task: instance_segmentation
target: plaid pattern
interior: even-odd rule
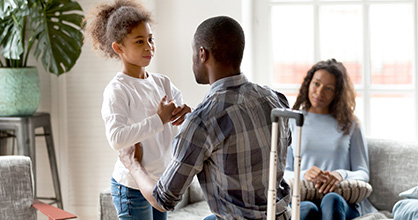
[[[282,213],[276,216],[276,220],[287,220],[291,219],[291,210],[289,207],[287,210]]]
[[[261,87],[248,81],[244,75],[240,74],[235,76],[224,78],[213,83],[207,97],[186,119],[178,135],[173,142],[174,150],[173,159],[159,180],[153,194],[161,206],[168,210],[172,210],[192,180],[196,174],[212,212],[216,214],[219,219],[266,219],[270,145],[271,139],[271,120],[270,113],[273,108],[289,107],[285,96],[266,87]],[[280,146],[278,150],[277,189],[277,213],[283,213],[288,209],[289,197],[289,187],[286,182],[282,180],[286,160],[287,146]],[[289,128],[287,130],[287,143],[291,141]]]

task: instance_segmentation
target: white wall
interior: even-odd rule
[[[239,21],[241,20],[241,0],[230,0],[226,1],[220,0],[213,1],[201,0],[175,0],[173,1],[159,0],[156,3],[156,22],[154,29],[156,35],[157,49],[156,55],[157,59],[157,71],[170,77],[173,82],[183,93],[185,102],[194,107],[201,102],[209,87],[207,86],[198,85],[195,81],[192,69],[192,43],[193,35],[198,25],[204,20],[212,16],[223,15],[231,16]]]
[[[111,174],[117,155],[109,146],[105,137],[103,123],[100,112],[103,90],[108,82],[121,68],[121,64],[114,60],[107,60],[95,54],[89,42],[84,46],[81,56],[76,65],[70,72],[63,75],[58,78],[43,71],[42,67],[38,67],[41,77],[42,96],[39,111],[51,112],[54,137],[56,147],[65,209],[76,213],[80,219],[97,219],[99,193],[110,185]],[[197,26],[206,18],[218,15],[228,15],[241,22],[243,17],[249,11],[242,13],[243,4],[248,4],[252,0],[168,0],[145,0],[145,4],[153,13],[156,22],[153,27],[157,45],[156,56],[148,70],[165,74],[170,77],[173,82],[183,93],[185,102],[194,107],[202,101],[209,87],[196,84],[192,71],[192,54],[191,45],[193,34]],[[53,191],[45,148],[44,141],[40,138],[37,142],[38,156],[38,188],[39,194],[53,196]],[[101,0],[77,0],[86,12],[96,5]],[[252,65],[246,65],[249,69]]]

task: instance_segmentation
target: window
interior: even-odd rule
[[[255,68],[255,72],[261,72],[266,74],[254,76],[255,80],[268,85],[286,94],[289,99],[291,106],[294,102],[300,85],[306,73],[316,61],[334,58],[344,63],[357,92],[356,105],[356,114],[359,118],[368,137],[413,140],[418,139],[417,98],[417,19],[417,0],[285,0],[264,0],[255,2],[255,31],[254,52],[256,53],[255,66],[268,66],[260,68]]]

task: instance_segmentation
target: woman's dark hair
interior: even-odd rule
[[[331,115],[337,120],[338,124],[338,129],[346,134],[348,134],[353,123],[353,119],[357,121],[356,117],[354,115],[355,105],[356,107],[355,98],[355,93],[353,85],[347,73],[346,69],[342,63],[338,62],[334,59],[330,59],[326,61],[321,61],[314,65],[312,67],[307,73],[300,88],[295,104],[294,103],[293,108],[298,110],[302,109],[308,111],[312,105],[309,99],[309,87],[312,79],[316,71],[321,70],[325,70],[336,77],[336,85],[334,99],[329,106],[329,111]]]
[[[151,13],[148,11],[141,5],[131,0],[117,0],[110,4],[106,3],[100,4],[91,11],[84,21],[85,27],[85,32],[93,39],[93,46],[95,50],[101,50],[107,58],[120,58],[113,50],[112,45],[113,42],[122,43],[123,39],[136,27],[143,22],[150,23],[152,22]]]

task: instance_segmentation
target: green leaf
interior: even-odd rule
[[[82,9],[80,5],[78,3],[71,0],[61,0],[59,1],[55,1],[48,5],[48,10],[47,8],[48,13],[62,12],[73,11],[73,10],[78,11],[82,11]]]
[[[0,2],[0,19],[3,19],[9,16],[10,16],[11,13],[20,7],[21,3],[23,3],[22,1],[14,0],[5,0]]]
[[[33,4],[35,0],[2,0],[0,3],[0,19],[3,19],[17,13],[18,13],[22,14],[18,16],[24,16],[29,14],[29,9]]]
[[[77,2],[70,0],[49,0],[43,12],[33,18],[32,21],[31,27],[35,29],[34,37],[36,35],[35,49],[34,54],[37,60],[41,55],[41,60],[43,65],[46,70],[59,76],[61,74],[69,71],[75,64],[81,53],[81,48],[83,44],[83,39],[81,31],[82,20],[84,16],[80,14],[82,10],[80,6]]]
[[[2,50],[2,53],[5,58],[10,59],[16,59],[16,60],[20,59],[20,55],[24,52],[24,49],[22,45],[21,32],[21,30],[20,29],[12,28],[11,32],[9,33],[10,35],[10,37],[6,40],[5,45]]]
[[[15,23],[11,17],[10,17],[3,20],[0,20],[1,21],[0,26],[3,31],[3,32],[0,36],[0,45],[2,48],[1,54],[7,59],[20,59],[20,56],[24,51],[22,39],[22,30],[19,25]]]
[[[14,60],[12,67],[19,67],[24,66],[23,62],[21,59],[25,51],[24,44],[25,39],[21,39],[25,36],[24,31],[24,23],[25,17],[30,14],[30,7],[34,5],[35,0],[2,0],[0,3],[0,29],[2,32],[0,35],[0,47],[2,48],[1,53],[4,57],[4,58]]]

